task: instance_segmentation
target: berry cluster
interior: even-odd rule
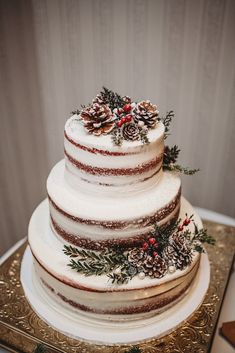
[[[122,125],[133,120],[133,114],[132,116],[131,112],[133,108],[131,104],[127,104],[122,108],[118,108],[114,110],[114,113],[118,116],[119,120],[117,121],[117,125],[120,129],[122,126]]]
[[[143,250],[148,252],[148,254],[153,256],[154,257],[158,256],[157,247],[158,249],[158,244],[155,238],[153,237],[152,237],[148,239],[148,242],[144,242],[142,246],[142,248]]]
[[[184,227],[187,227],[191,222],[192,220],[193,222],[193,216],[192,214],[189,218],[187,215],[186,213],[186,217],[181,225],[179,225],[177,229],[179,233],[180,232],[184,230]]]

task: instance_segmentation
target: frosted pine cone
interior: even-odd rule
[[[145,101],[139,102],[134,110],[135,117],[135,121],[138,123],[140,121],[142,121],[146,127],[147,126],[149,128],[154,128],[156,124],[158,119],[159,111],[157,110],[157,106],[152,104],[149,100]]]
[[[90,133],[94,134],[94,135],[98,136],[102,134],[107,134],[113,129],[115,125],[114,120],[115,119],[110,109],[107,105],[103,104],[94,103],[90,106],[89,106],[81,111],[80,117],[84,124],[85,129]]]
[[[153,278],[160,278],[164,276],[166,274],[167,270],[166,262],[159,256],[158,255],[154,257],[147,255],[146,259],[143,262],[143,270],[145,274]]]
[[[156,278],[160,278],[164,276],[166,274],[167,270],[167,266],[165,261],[159,256],[157,256],[153,259],[155,260],[154,271],[154,277]]]
[[[172,244],[175,249],[179,252],[191,252],[191,248],[189,246],[187,238],[183,235],[177,233],[172,236]]]
[[[173,246],[171,245],[169,245],[165,247],[162,253],[162,256],[165,261],[169,264],[170,264],[174,265],[176,261],[177,254]]]
[[[143,265],[143,261],[145,257],[146,253],[141,249],[135,248],[131,250],[128,255],[128,261],[132,264],[138,267],[142,266]]]
[[[129,141],[133,141],[141,139],[140,138],[140,134],[138,126],[134,123],[127,123],[126,125],[125,123],[122,129],[122,134],[124,139]]]
[[[176,267],[177,268],[181,270],[183,269],[191,263],[192,259],[192,251],[189,245],[188,244],[187,239],[181,235],[177,234],[176,234],[172,237],[172,241],[171,244],[175,251],[175,254],[173,258],[174,260],[174,264]]]
[[[131,104],[131,102],[132,102],[130,97],[128,96],[123,96],[122,99],[125,104]]]
[[[101,94],[99,94],[94,98],[96,99],[93,99],[92,103],[95,104],[93,103],[101,104],[99,105],[105,104],[105,103]]]

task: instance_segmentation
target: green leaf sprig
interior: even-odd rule
[[[171,111],[167,112],[165,117],[161,118],[161,120],[165,127],[165,132],[164,139],[165,139],[170,135],[169,130],[170,132],[170,126],[171,122],[175,115],[172,109]]]
[[[192,175],[199,171],[199,169],[191,169],[187,167],[184,167],[178,164],[176,164],[180,151],[180,150],[177,145],[175,145],[171,147],[167,146],[165,146],[163,158],[163,170],[173,171],[182,173],[186,175]]]
[[[125,261],[126,257],[122,253],[118,252],[110,251],[100,252],[100,253],[88,250],[76,248],[70,245],[64,245],[63,253],[71,258],[70,263],[67,265],[78,272],[82,272],[85,276],[107,274],[119,266],[119,264]]]
[[[204,248],[203,248],[202,244],[206,243],[210,245],[215,245],[216,241],[209,233],[208,235],[207,229],[198,229],[198,227],[194,222],[194,232],[192,237],[191,238],[191,243],[194,250],[198,252],[204,252]]]
[[[112,111],[116,108],[118,108],[122,107],[126,104],[122,97],[117,93],[103,86],[100,95],[104,103],[108,105]]]

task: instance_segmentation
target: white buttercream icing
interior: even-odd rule
[[[38,207],[33,214],[29,224],[29,230],[28,235],[29,239],[29,243],[33,253],[41,264],[52,274],[59,279],[66,279],[75,285],[78,285],[93,288],[99,290],[113,290],[115,288],[117,291],[125,289],[141,289],[144,287],[151,287],[160,285],[178,278],[188,273],[199,257],[199,253],[195,253],[192,264],[182,271],[178,270],[171,274],[166,274],[162,279],[153,279],[146,277],[142,280],[136,276],[131,281],[126,284],[118,286],[114,286],[105,275],[101,276],[91,276],[87,277],[71,269],[67,266],[68,258],[63,252],[63,244],[54,234],[50,228],[49,223],[48,201],[44,200]],[[185,212],[189,215],[194,214],[194,220],[200,229],[202,226],[201,220],[192,207],[185,199],[182,199],[181,206],[180,217],[184,218]],[[193,225],[189,225],[190,228],[193,230]]]
[[[174,299],[183,293],[196,275],[201,254],[194,253],[192,263],[182,271],[170,269],[164,277],[159,279],[153,279],[146,276],[135,276],[130,282],[120,285],[112,284],[106,275],[98,276],[86,276],[71,269],[68,265],[69,259],[62,251],[65,242],[61,237],[64,233],[87,240],[98,244],[103,241],[128,240],[150,232],[153,228],[155,220],[153,216],[159,215],[159,225],[168,223],[176,218],[179,212],[182,218],[186,212],[190,214],[194,213],[194,219],[199,228],[203,227],[200,220],[191,206],[184,198],[180,204],[180,194],[181,182],[178,174],[162,171],[162,160],[164,149],[164,125],[158,121],[155,128],[148,131],[149,144],[143,144],[141,140],[131,141],[123,141],[122,146],[115,146],[110,135],[93,136],[85,130],[78,116],[74,115],[65,123],[65,137],[64,141],[65,155],[65,160],[60,161],[51,171],[47,181],[47,189],[50,201],[46,200],[40,204],[32,216],[29,226],[29,242],[31,250],[36,260],[35,264],[38,280],[47,283],[48,292],[52,295],[59,294],[61,299],[73,302],[97,311],[101,306],[103,310],[127,310],[141,306],[146,306],[146,315],[156,296],[163,301],[167,299],[168,294]],[[138,312],[132,317],[139,318]]]
[[[153,214],[158,210],[167,205],[177,194],[180,188],[181,183],[178,175],[173,173],[165,172],[157,185],[153,185],[144,191],[129,195],[128,195],[127,191],[125,195],[117,193],[115,198],[106,193],[91,193],[83,188],[75,190],[66,181],[64,173],[64,160],[61,160],[52,170],[47,181],[47,190],[49,195],[56,204],[58,206],[63,210],[71,215],[84,218],[84,219],[109,220],[126,220],[139,218]]]
[[[96,136],[87,132],[84,128],[83,123],[79,119],[78,115],[75,114],[70,118],[67,121],[65,125],[65,131],[69,137],[78,143],[91,148],[97,148],[105,151],[122,152],[140,152],[140,150],[148,148],[151,145],[155,143],[157,144],[161,142],[163,137],[165,128],[162,122],[158,122],[156,128],[148,130],[148,137],[150,145],[144,145],[140,140],[132,141],[128,141],[124,140],[121,147],[114,145],[110,135],[104,135]]]
[[[140,140],[134,141],[123,141],[122,147],[114,145],[110,135],[95,136],[87,132],[76,114],[66,122],[64,144],[66,159],[67,170],[71,172],[67,176],[67,180],[72,186],[76,187],[75,180],[77,176],[78,182],[82,179],[87,180],[90,184],[94,183],[96,186],[100,183],[117,186],[125,184],[141,183],[145,179],[156,174],[160,170],[162,162],[162,157],[164,149],[164,125],[158,121],[156,128],[148,131],[149,144],[143,144]],[[117,171],[112,175],[103,173],[95,175],[72,164],[68,157],[81,164],[90,168],[98,168]],[[129,169],[131,168],[137,170],[130,175],[126,174],[123,177],[121,174],[124,169]],[[154,162],[156,158],[160,159],[157,163],[144,170],[146,164]],[[144,169],[140,172],[140,168]]]

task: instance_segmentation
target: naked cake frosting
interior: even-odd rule
[[[204,230],[200,219],[192,207],[181,195],[181,186],[180,173],[193,174],[198,170],[185,168],[176,163],[180,151],[177,146],[165,146],[165,140],[168,134],[170,123],[174,115],[172,111],[161,117],[157,106],[149,101],[134,102],[129,96],[122,96],[104,88],[90,104],[72,112],[71,116],[66,122],[64,132],[64,158],[51,171],[47,181],[48,198],[35,210],[29,225],[29,242],[34,261],[37,281],[54,301],[80,315],[87,316],[95,320],[130,321],[151,316],[166,310],[184,297],[195,279],[199,268],[203,242],[213,243],[213,239]],[[43,208],[47,210],[50,229],[46,237],[42,237],[38,230]]]

